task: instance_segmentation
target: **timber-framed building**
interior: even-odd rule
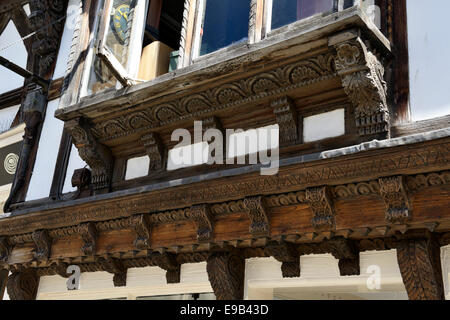
[[[412,55],[414,46],[408,13],[414,9],[407,0],[220,0],[0,0],[0,36],[6,28],[11,35],[14,29],[27,59],[8,58],[32,74],[16,87],[0,93],[0,113],[15,106],[11,129],[0,135],[0,154],[15,170],[5,177],[4,213],[0,219],[0,290],[7,290],[10,299],[91,298],[123,298],[201,294],[219,299],[327,298],[316,294],[324,287],[339,288],[330,298],[369,298],[374,289],[378,298],[445,299],[450,270],[450,166],[450,112],[422,121],[413,121]],[[242,129],[244,134],[259,128],[277,128],[279,143],[269,156],[277,172],[262,175],[261,152],[256,165],[248,162],[260,149],[226,164],[201,162],[173,164],[178,142],[173,140],[173,131],[183,128],[194,136],[195,121],[225,138],[227,129]],[[68,267],[76,265],[81,269],[81,290],[70,291],[65,287]],[[365,288],[371,271],[380,269],[381,289]],[[309,286],[302,282],[314,268],[326,271]],[[218,154],[229,161],[240,157],[228,150]],[[207,146],[211,141],[194,141]]]

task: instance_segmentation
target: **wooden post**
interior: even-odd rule
[[[402,240],[397,247],[397,256],[400,269],[405,286],[410,300],[445,300],[441,263],[440,254],[440,247],[436,240],[432,237],[427,238],[411,239]]]
[[[237,254],[232,252],[218,252],[210,255],[207,260],[207,271],[210,282],[216,296],[217,300],[243,300],[244,290],[245,263],[245,259]]]
[[[0,273],[0,300],[3,300],[4,293],[5,291],[6,285],[8,278],[8,270],[1,270]]]
[[[7,288],[8,294],[11,300],[34,300],[36,299],[39,282],[39,277],[34,269],[27,269],[17,272],[13,272],[11,276],[9,276],[7,284]]]

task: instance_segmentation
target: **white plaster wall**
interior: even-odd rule
[[[129,180],[141,177],[148,175],[150,160],[148,156],[144,156],[144,157],[133,158],[128,160],[126,169],[125,180]]]
[[[88,167],[84,161],[80,158],[77,148],[73,145],[72,146],[71,151],[65,178],[62,192],[65,193],[72,192],[76,190],[77,188],[72,187],[71,183],[71,179],[75,170],[80,169],[86,167]]]
[[[431,1],[413,0],[407,0],[409,51],[410,74],[411,104],[412,118],[415,120],[421,120],[450,114],[450,63],[448,58],[450,55],[450,43],[448,33],[450,29],[450,21],[448,14],[450,11],[450,1],[446,0],[435,0]]]
[[[303,118],[303,138],[305,143],[310,142],[322,140],[328,138],[337,137],[345,134],[345,109],[340,109],[329,112],[323,113],[316,115]]]
[[[17,29],[13,22],[11,20],[3,31],[0,36],[0,54],[1,56],[26,69],[27,65],[27,59],[28,55],[25,46]],[[24,82],[24,78],[4,67],[0,65],[0,94],[22,87]]]
[[[54,117],[54,112],[58,107],[59,99],[49,101],[47,108],[46,114],[39,142],[37,155],[26,199],[28,201],[44,198],[49,196],[52,181],[61,139],[64,123]]]
[[[13,106],[0,110],[0,133],[8,131],[10,128],[18,111],[19,111],[20,105],[15,105],[17,106]]]

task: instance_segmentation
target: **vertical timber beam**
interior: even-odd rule
[[[36,299],[39,282],[39,277],[34,269],[25,269],[21,271],[14,272],[9,276],[7,284],[7,291],[9,296],[11,300],[34,300]]]
[[[421,238],[408,238],[401,241],[397,246],[397,257],[403,281],[410,300],[445,300],[442,270],[441,268],[440,247],[433,235]]]
[[[0,270],[0,300],[3,300],[3,298],[5,291],[8,278],[8,275],[9,271],[4,269],[2,270]]]
[[[217,252],[210,255],[207,260],[207,271],[210,282],[216,296],[217,300],[243,300],[244,292],[245,263],[245,259],[237,253],[229,251],[231,252]]]

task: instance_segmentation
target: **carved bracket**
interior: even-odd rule
[[[287,144],[292,143],[297,141],[299,137],[298,130],[298,121],[297,112],[293,103],[289,97],[286,96],[273,101],[271,105],[274,109],[274,113],[276,117],[280,132],[279,137],[281,144]]]
[[[137,234],[134,244],[138,250],[145,250],[150,248],[151,244],[151,235],[152,225],[151,227],[149,216],[145,214],[139,214],[141,215],[136,215],[132,217],[132,224]]]
[[[277,261],[282,262],[281,270],[282,269],[283,278],[289,278],[300,277],[300,255],[296,245],[289,243],[284,243],[280,244],[277,243],[273,244],[269,244],[265,249],[265,254],[269,256],[273,256]]]
[[[335,213],[331,195],[329,187],[325,186],[324,187],[312,188],[306,189],[305,198],[306,202],[309,203],[314,215],[311,222],[314,228],[321,230],[326,230],[335,229]]]
[[[352,39],[337,43],[333,43],[337,53],[335,61],[336,69],[342,80],[342,84],[346,93],[349,97],[355,108],[355,115],[356,125],[361,136],[376,134],[385,134],[389,138],[389,125],[390,117],[387,102],[387,87],[384,77],[384,67],[378,58],[362,40],[359,36],[355,35]],[[339,38],[338,34],[335,38]]]
[[[114,160],[110,150],[105,146],[97,142],[92,132],[92,126],[85,118],[79,118],[79,119],[68,121],[66,127],[72,136],[74,143],[78,150],[81,158],[88,164],[92,171],[92,184],[94,190],[100,190],[109,189],[112,175],[113,164]]]
[[[217,300],[243,300],[244,290],[245,263],[245,259],[237,254],[232,252],[218,252],[210,255],[207,260],[207,271],[209,279]]]
[[[264,198],[262,196],[253,197],[245,198],[243,202],[246,211],[251,221],[251,224],[249,230],[250,233],[255,236],[268,236],[270,233],[270,219],[269,212],[264,202]]]
[[[14,272],[9,276],[7,284],[7,291],[9,296],[11,300],[35,300],[36,298],[38,287],[39,282],[39,278],[35,270],[36,269],[28,269],[18,272]]]
[[[35,260],[48,260],[50,256],[51,252],[52,240],[50,236],[49,235],[47,230],[39,230],[32,233],[32,238],[35,245],[34,256]]]
[[[213,232],[214,228],[214,218],[212,214],[208,205],[200,205],[191,207],[189,211],[191,219],[194,221],[197,227],[197,237],[198,241],[207,241],[212,239]]]
[[[0,261],[3,262],[7,262],[12,250],[12,247],[7,237],[0,237]]]
[[[109,258],[100,258],[98,263],[102,264],[103,270],[114,275],[113,280],[114,286],[117,287],[122,287],[126,286],[127,270],[127,269],[124,265],[119,259]]]
[[[350,240],[342,238],[335,238],[337,239],[328,240],[325,244],[328,250],[335,258],[339,260],[339,267],[341,276],[347,276],[360,275],[360,263],[359,252],[356,247],[354,243]]]
[[[401,241],[397,246],[397,257],[404,284],[410,300],[445,300],[443,280],[441,266],[440,247],[435,238],[431,237],[427,239],[409,239]]]
[[[84,255],[89,256],[91,256],[95,255],[96,249],[96,244],[98,235],[97,234],[97,230],[95,225],[92,221],[88,223],[84,223],[79,226],[79,232],[81,236],[83,241],[83,245],[81,249]]]
[[[379,179],[380,189],[380,193],[386,207],[386,212],[385,217],[388,222],[393,223],[404,223],[411,218],[411,211],[412,207],[407,191],[405,182],[403,176],[395,176],[397,177],[381,178]]]
[[[150,165],[149,172],[155,172],[160,171],[164,169],[164,157],[165,149],[161,139],[158,134],[154,133],[150,133],[141,137],[141,140],[144,145],[146,149],[147,154],[150,159]]]
[[[166,274],[167,283],[169,284],[173,284],[181,282],[180,281],[180,273],[181,267],[179,263],[177,262],[176,257],[175,255],[167,253],[163,254],[155,254],[151,257],[157,266],[167,271]]]

